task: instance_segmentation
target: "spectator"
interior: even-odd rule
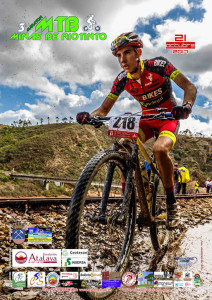
[[[199,193],[199,183],[197,181],[195,184],[195,194]]]
[[[181,173],[182,179],[180,183],[180,177],[179,175],[178,182],[178,188],[177,193],[179,194],[182,187],[182,194],[186,194],[186,186],[189,181],[190,181],[189,170],[185,167],[187,166],[184,162],[183,165],[180,169],[179,167],[179,169]]]
[[[176,162],[174,165],[174,194],[177,194],[178,188],[178,184],[179,186],[178,181],[179,176],[180,178],[180,183],[182,183],[182,178],[180,170],[178,169],[178,165]]]
[[[208,178],[205,183],[206,183],[206,193],[209,193],[210,191],[211,186],[211,182],[209,178]]]

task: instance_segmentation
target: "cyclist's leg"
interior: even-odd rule
[[[170,227],[177,226],[172,221],[178,219],[177,212],[176,202],[174,194],[174,181],[173,164],[169,155],[169,152],[173,147],[176,141],[176,137],[175,135],[177,132],[179,127],[177,121],[169,121],[159,128],[159,136],[156,142],[153,147],[153,152],[156,159],[161,177],[163,182],[167,197],[167,213],[168,223]]]
[[[179,127],[178,126],[178,122],[176,121],[170,121],[168,122],[167,122],[159,128],[159,136],[153,147],[153,152],[155,157],[158,164],[159,171],[162,178],[167,195],[167,197],[169,193],[171,195],[168,200],[171,200],[168,202],[175,202],[173,193],[174,189],[173,164],[169,155],[169,152],[173,147],[176,141],[176,135]]]
[[[139,137],[144,144],[147,140],[148,140],[154,136],[154,132],[152,128],[149,126],[151,125],[150,121],[141,120],[139,126]]]

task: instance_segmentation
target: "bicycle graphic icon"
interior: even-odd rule
[[[100,31],[101,27],[99,25],[95,25],[97,24],[95,20],[94,19],[94,14],[89,14],[87,17],[87,21],[88,25],[83,26],[83,30],[86,31],[90,31],[94,30],[95,31]]]

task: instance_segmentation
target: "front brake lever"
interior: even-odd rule
[[[94,127],[96,128],[100,128],[103,124],[102,122],[98,122],[100,123],[95,123]]]
[[[94,117],[88,122],[86,123],[93,126],[96,128],[97,128],[101,127],[104,123],[102,121],[97,118],[99,117]]]

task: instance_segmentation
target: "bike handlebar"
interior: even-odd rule
[[[160,119],[165,118],[163,119],[168,119],[172,118],[170,119],[174,120],[173,116],[171,112],[162,112],[158,114],[153,114],[141,115],[141,119],[146,119],[144,118],[151,119]]]
[[[158,119],[159,120],[175,120],[175,118],[173,118],[173,116],[171,112],[160,112],[156,114],[149,114],[141,115],[140,117],[141,119],[154,120]],[[105,117],[97,116],[93,117],[89,116],[87,123],[88,124],[92,125],[96,128],[98,128],[104,125],[104,121],[107,121],[111,119],[111,117]],[[134,115],[130,115],[129,117],[133,116]]]

